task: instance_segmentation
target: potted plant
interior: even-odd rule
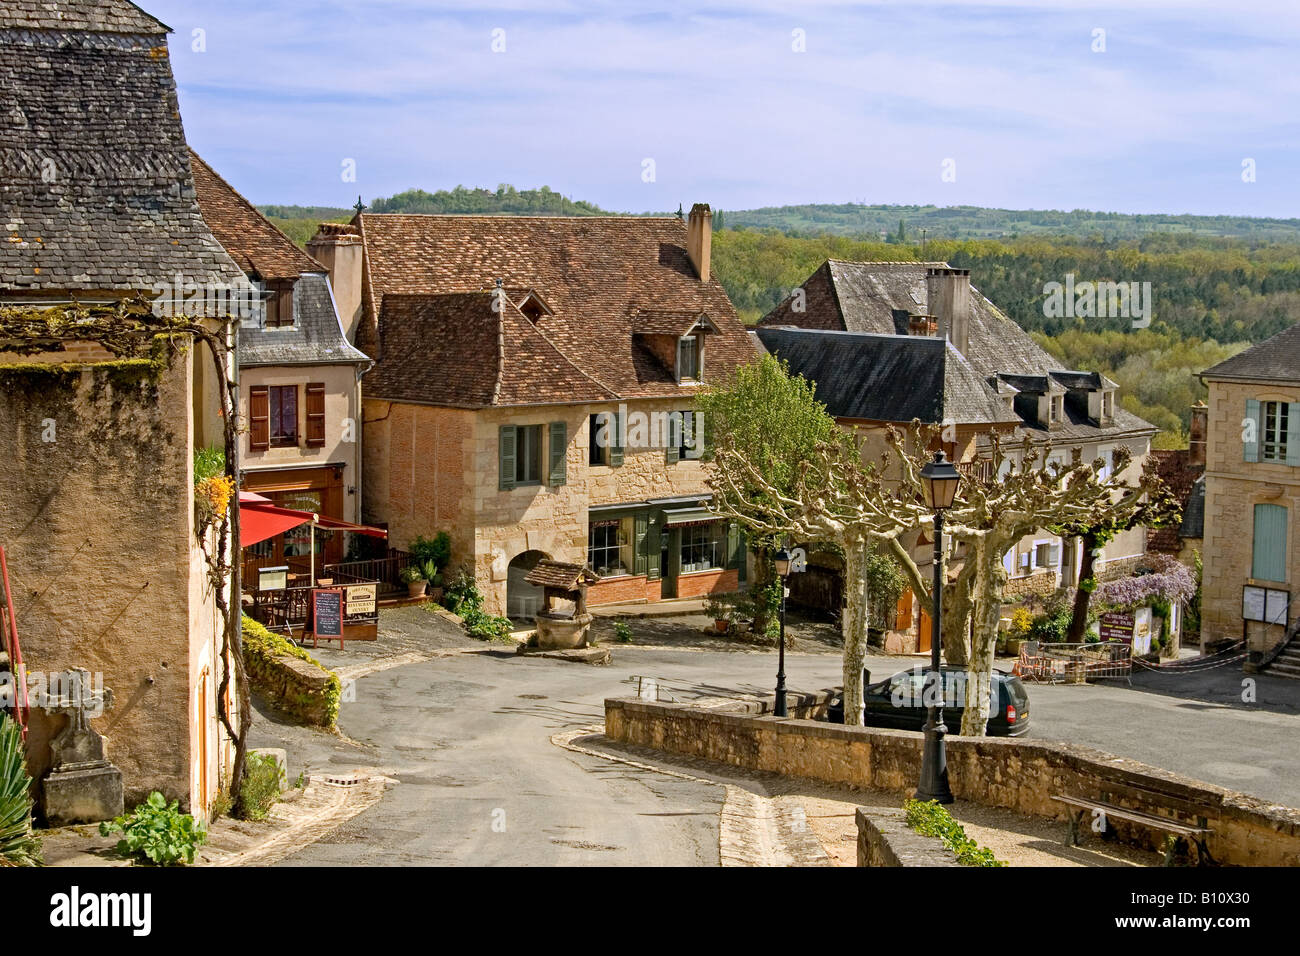
[[[402,570],[399,576],[401,581],[408,586],[409,597],[416,598],[424,595],[427,583],[423,570],[413,565]]]
[[[715,597],[710,597],[705,604],[704,611],[707,616],[713,618],[715,632],[721,634],[726,633],[730,628],[731,620],[735,609],[730,603]]]
[[[423,566],[422,573],[428,585],[428,593],[431,600],[439,604],[442,600],[444,591],[441,573],[435,563],[430,561]]]

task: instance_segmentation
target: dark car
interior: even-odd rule
[[[873,684],[869,672],[864,671],[864,721],[867,726],[921,731],[926,723],[930,697],[926,682],[927,667],[919,666]],[[991,676],[990,716],[986,726],[988,736],[1021,736],[1029,731],[1028,694],[1017,676],[994,670]],[[944,721],[949,733],[959,734],[964,709],[966,670],[942,668]],[[843,700],[841,695],[829,703],[827,720],[843,724]]]

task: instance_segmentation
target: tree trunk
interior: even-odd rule
[[[991,709],[991,677],[995,658],[997,633],[1002,600],[1002,582],[1005,576],[998,549],[991,546],[987,539],[980,539],[975,544],[969,559],[976,562],[975,585],[978,593],[974,617],[974,634],[967,672],[966,697],[961,730],[962,736],[984,736]]]
[[[868,591],[866,575],[868,544],[864,538],[845,543],[845,608],[842,620],[843,645],[843,696],[844,724],[850,726],[863,726],[864,686],[863,676],[868,646]]]
[[[970,584],[964,572],[955,583],[945,584],[943,595],[942,646],[944,662],[956,667],[966,666],[970,659],[971,644],[970,637],[970,618],[974,609]]]
[[[753,634],[766,635],[769,623],[772,615],[766,599],[766,593],[776,576],[774,563],[772,559],[772,543],[764,539],[755,550],[755,579],[751,587],[751,595],[754,599],[754,616],[752,624]]]
[[[1083,643],[1086,628],[1092,590],[1084,585],[1093,578],[1095,563],[1095,554],[1098,544],[1096,536],[1088,532],[1079,537],[1082,542],[1082,553],[1079,570],[1079,585],[1076,591],[1071,622],[1066,639],[1068,643]]]

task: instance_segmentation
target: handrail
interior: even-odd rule
[[[1262,656],[1257,668],[1263,670],[1272,664],[1300,634],[1300,619],[1299,617],[1288,633],[1285,633],[1283,639],[1276,645]],[[1289,617],[1291,600],[1289,598],[1284,613],[1284,620]]]

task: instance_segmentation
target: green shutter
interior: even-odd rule
[[[648,566],[646,550],[646,539],[649,528],[648,515],[644,513],[639,513],[634,516],[634,575],[646,575]]]
[[[612,419],[608,462],[611,467],[621,467],[624,462],[624,433],[626,425],[621,409],[612,412]]]
[[[1252,577],[1260,580],[1282,582],[1287,580],[1286,565],[1287,508],[1279,505],[1257,504],[1254,508],[1254,527]]]
[[[1254,399],[1246,399],[1246,420],[1253,423],[1253,441],[1244,441],[1244,461],[1252,463],[1259,461],[1259,444],[1262,437],[1263,423],[1261,413],[1261,405],[1259,401]]]
[[[646,574],[648,579],[657,581],[661,576],[661,558],[662,544],[661,540],[662,528],[662,514],[660,513],[652,520],[648,521],[643,549],[646,561]]]
[[[679,339],[677,343],[677,354],[675,370],[678,383],[682,382],[683,354],[683,341]]]
[[[667,433],[667,439],[665,443],[665,462],[670,465],[677,463],[680,459],[680,446],[686,423],[684,416],[680,413],[669,413]]]
[[[1300,402],[1289,403],[1289,410],[1286,464],[1292,466],[1300,466]]]
[[[549,484],[553,486],[563,486],[567,481],[566,467],[567,435],[567,424],[562,421],[551,423],[549,437]]]
[[[499,489],[504,490],[514,489],[516,482],[517,454],[517,430],[515,426],[506,425],[499,428]]]
[[[741,546],[741,535],[739,525],[733,522],[728,525],[727,532],[726,550],[727,560],[725,566],[728,570],[738,568],[743,558],[743,552]]]

